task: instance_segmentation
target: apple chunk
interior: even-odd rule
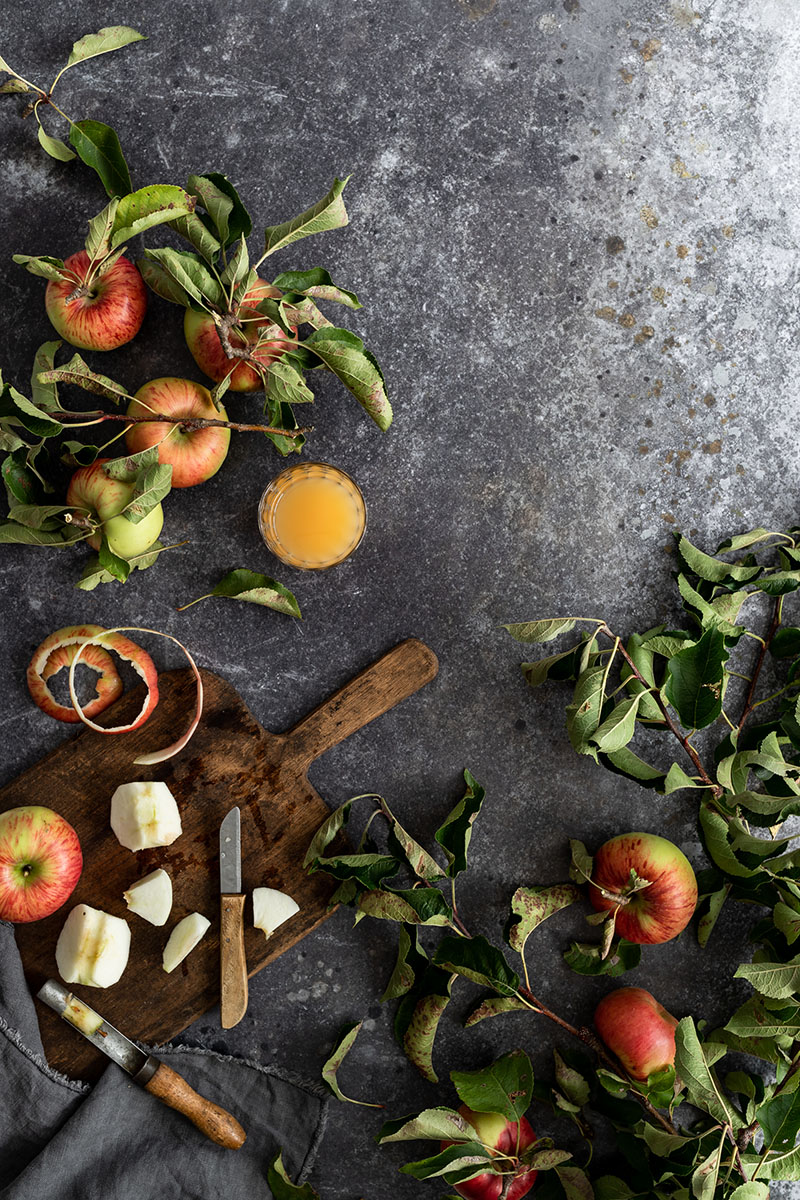
[[[133,884],[123,894],[128,909],[155,926],[162,926],[167,922],[172,906],[173,894],[171,877],[162,869],[158,869]]]
[[[287,894],[274,889],[265,887],[260,887],[253,890],[253,902],[254,926],[263,930],[268,939],[275,929],[299,911],[299,904]]]
[[[162,962],[164,971],[170,974],[196,946],[210,927],[210,921],[199,913],[194,912],[181,920],[172,931],[163,952]]]
[[[133,851],[170,845],[182,832],[181,820],[175,799],[166,784],[162,782],[134,782],[118,786],[112,798],[110,824],[121,845]]]
[[[94,987],[107,987],[119,982],[128,961],[130,945],[130,930],[125,920],[80,903],[70,913],[58,939],[55,952],[58,971],[65,982]]]

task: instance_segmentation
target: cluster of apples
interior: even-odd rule
[[[215,405],[208,388],[191,380],[164,376],[142,385],[128,407],[127,416],[140,419],[163,413],[171,422],[143,421],[129,425],[124,438],[131,455],[157,445],[160,463],[172,465],[172,488],[192,487],[209,480],[220,468],[229,450],[230,429],[217,425],[187,430],[180,422],[195,418],[227,421],[227,413],[221,404]],[[137,266],[122,254],[103,274],[92,277],[92,262],[84,249],[66,259],[64,266],[75,279],[49,280],[44,302],[50,322],[65,341],[80,349],[107,351],[122,347],[140,331],[147,307],[147,289]],[[104,470],[105,458],[75,472],[67,490],[67,504],[87,511],[103,528],[111,552],[127,560],[147,552],[159,537],[164,519],[161,503],[157,505],[137,524],[122,515],[132,496],[134,485],[110,478]],[[200,370],[217,384],[229,374],[231,364],[222,345],[212,315],[187,309],[184,322],[186,342]],[[265,298],[281,294],[264,280],[258,280],[246,293],[238,314],[249,342],[255,344],[262,329],[273,323],[254,307]],[[244,360],[232,372],[228,386],[234,392],[253,392],[262,385],[258,373]],[[276,329],[282,340],[262,342],[253,353],[265,366],[279,357],[291,343]],[[93,549],[99,549],[101,534],[95,531],[88,540]]]
[[[589,896],[596,911],[616,914],[616,930],[629,941],[639,944],[661,944],[673,939],[686,927],[697,906],[698,890],[695,874],[687,858],[673,843],[655,834],[629,833],[612,838],[601,846],[594,858]],[[675,1065],[677,1020],[645,989],[625,986],[608,994],[597,1006],[593,1020],[599,1036],[630,1078],[641,1083]],[[484,1146],[509,1165],[505,1175],[485,1172],[455,1186],[455,1191],[468,1200],[521,1200],[533,1187],[537,1174],[521,1157],[537,1138],[525,1117],[514,1123],[499,1113],[474,1112],[464,1105],[459,1110]],[[452,1143],[441,1142],[442,1150]]]
[[[0,918],[16,923],[38,920],[52,914],[68,900],[81,876],[83,860],[79,837],[65,817],[43,806],[23,806],[0,814]],[[57,941],[55,953],[57,969],[65,983],[108,988],[119,981],[129,961],[131,935],[127,920],[81,902],[70,911]],[[110,826],[121,846],[134,852],[169,846],[183,833],[177,802],[164,782],[137,781],[118,786],[111,799]],[[166,925],[173,907],[172,881],[167,871],[159,868],[133,883],[122,895],[128,910],[157,927]],[[183,917],[172,930],[163,950],[162,967],[169,974],[188,956],[212,924],[202,913],[194,912]],[[296,902],[286,894],[266,887],[253,889],[254,925],[269,937],[279,925],[300,910]]]

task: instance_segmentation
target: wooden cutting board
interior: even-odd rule
[[[254,974],[324,921],[332,886],[324,876],[305,874],[301,865],[311,837],[330,811],[306,777],[312,761],[436,677],[438,662],[430,648],[413,638],[398,645],[322,704],[285,735],[265,732],[230,683],[204,670],[205,707],[198,731],[181,754],[153,769],[133,766],[137,754],[170,744],[189,721],[194,704],[195,680],[188,670],[165,672],[159,678],[161,700],[149,721],[135,733],[111,737],[88,730],[65,743],[0,791],[0,810],[36,803],[56,809],[76,828],[84,853],[84,871],[69,902],[49,918],[15,928],[28,984],[34,994],[48,977],[58,977],[54,954],[57,937],[71,908],[80,901],[127,919],[132,934],[129,964],[119,984],[106,989],[76,988],[77,993],[128,1036],[152,1043],[165,1042],[219,1002],[219,823],[232,806],[239,805],[242,817],[242,888],[249,893],[256,886],[271,886],[292,895],[301,910],[269,939],[252,925],[252,904],[245,906],[247,973]],[[183,833],[172,846],[133,853],[119,845],[109,826],[110,799],[118,784],[139,779],[162,779],[173,792],[181,813]],[[45,1053],[51,1066],[75,1078],[94,1079],[106,1063],[102,1054],[37,1002]],[[127,910],[122,895],[125,887],[160,866],[167,870],[173,879],[174,906],[166,926],[158,929]],[[195,910],[209,917],[213,925],[196,949],[169,975],[162,970],[161,955],[168,934],[178,920]],[[132,690],[104,713],[101,722],[113,726],[131,718],[142,704],[143,685]]]

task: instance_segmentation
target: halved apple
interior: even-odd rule
[[[155,926],[164,926],[172,909],[173,893],[171,877],[162,869],[157,869],[133,884],[123,894],[128,909]]]
[[[64,981],[94,987],[108,987],[118,982],[127,966],[130,947],[130,930],[125,920],[80,903],[70,913],[58,938],[55,954],[58,971]]]
[[[172,931],[163,952],[162,963],[165,972],[170,973],[195,948],[210,926],[210,921],[199,913],[194,912],[181,920]]]
[[[175,799],[165,783],[156,781],[138,781],[118,786],[112,797],[110,821],[111,826],[121,845],[133,851],[170,845],[182,832],[181,819]]]

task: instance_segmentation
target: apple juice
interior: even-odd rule
[[[259,512],[260,529],[268,548],[286,564],[304,569],[322,569],[340,563],[354,551],[360,542],[366,526],[366,508],[360,489],[346,473],[328,463],[311,462],[295,464],[283,471],[269,484],[262,497]]]

